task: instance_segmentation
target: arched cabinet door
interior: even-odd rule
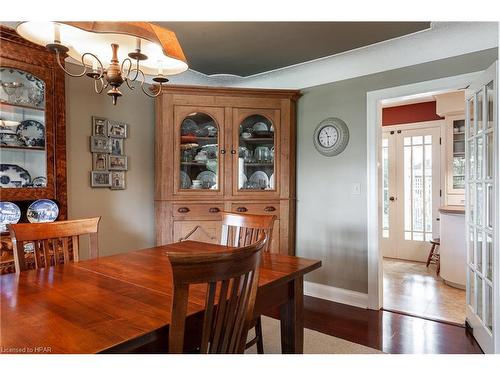
[[[176,106],[174,112],[174,169],[173,190],[175,196],[198,197],[221,197],[224,192],[224,168],[226,153],[224,142],[224,108],[206,107]]]
[[[264,109],[235,108],[233,112],[233,142],[234,147],[231,151],[231,156],[233,169],[232,191],[234,196],[263,197],[279,197],[280,193],[281,130],[280,123],[280,110]]]
[[[2,57],[0,72],[0,149],[1,153],[0,176],[0,183],[2,200],[22,200],[42,198],[55,198],[55,174],[54,137],[55,133],[53,99],[54,87],[52,78],[47,69]]]

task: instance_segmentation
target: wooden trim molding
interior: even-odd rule
[[[304,293],[305,295],[335,302],[357,307],[364,308],[368,308],[368,294],[366,293],[339,288],[313,282],[305,281],[304,284]]]

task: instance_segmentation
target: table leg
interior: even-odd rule
[[[299,277],[289,283],[289,297],[286,303],[282,305],[280,309],[281,331],[281,338],[282,354],[303,354],[304,329],[303,322],[303,277]]]

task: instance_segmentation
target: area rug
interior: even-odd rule
[[[315,331],[305,328],[304,331],[304,354],[385,354],[378,350]],[[264,316],[262,316],[262,323],[264,350],[264,354],[281,354],[280,329],[280,324],[278,320]],[[257,354],[256,344],[244,352],[247,354]],[[254,338],[254,330],[249,331],[249,338]]]

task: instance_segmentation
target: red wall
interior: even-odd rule
[[[436,114],[436,102],[434,101],[429,102],[417,103],[399,106],[384,108],[382,110],[382,126],[394,125],[428,121],[439,120],[444,118]]]

